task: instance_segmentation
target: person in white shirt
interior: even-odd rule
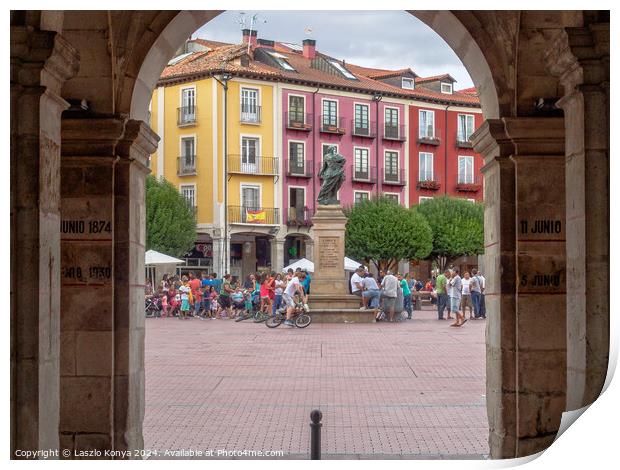
[[[368,305],[370,308],[375,309],[379,306],[379,302],[381,291],[372,273],[367,273],[362,282],[363,290],[362,294],[365,306],[361,308],[367,308]]]
[[[294,326],[294,323],[290,320],[295,310],[295,304],[294,297],[297,293],[305,303],[307,302],[305,293],[300,281],[305,278],[305,273],[301,272],[297,272],[287,284],[282,295],[282,299],[286,306],[287,307],[285,325],[290,326]]]
[[[384,296],[384,307],[388,312],[388,317],[390,322],[394,322],[395,307],[396,301],[398,294],[398,279],[393,275],[391,271],[388,271],[386,276],[383,279],[381,283],[383,298]]]
[[[461,310],[465,316],[466,312],[466,308],[469,307],[469,319],[473,319],[475,309],[473,305],[473,295],[470,294],[470,283],[474,286],[476,285],[476,280],[471,278],[470,277],[469,272],[465,271],[463,275],[462,281],[462,287]]]
[[[365,308],[366,303],[364,297],[362,296],[363,288],[362,281],[363,283],[363,277],[365,270],[363,266],[360,266],[351,277],[351,290],[352,294],[360,297],[361,303],[361,309]]]

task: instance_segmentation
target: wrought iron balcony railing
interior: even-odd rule
[[[311,178],[313,174],[312,167],[312,160],[305,160],[300,162],[297,158],[289,158],[286,162],[286,172],[287,176],[291,177],[302,178]]]
[[[352,134],[357,137],[376,138],[376,128],[377,130],[376,122],[372,121],[368,121],[364,122],[353,119],[352,118],[351,123]]]
[[[275,176],[279,174],[279,159],[275,157],[253,156],[228,154],[228,173],[235,174],[273,175]]]
[[[313,115],[309,113],[304,114],[304,113],[293,112],[285,112],[285,119],[286,127],[289,129],[308,132],[312,130],[313,126]]]
[[[387,172],[384,168],[383,179],[383,184],[387,185],[402,186],[406,184],[405,174],[404,169],[400,169],[396,171]]]
[[[440,189],[441,185],[438,176],[431,171],[420,171],[418,174],[417,189],[436,190]]]
[[[440,130],[433,127],[433,126],[429,126],[425,129],[419,128],[418,139],[419,144],[436,146],[440,145],[441,141],[441,134]]]
[[[279,209],[275,208],[244,206],[228,206],[228,217],[229,223],[237,223],[261,225],[275,225],[279,224]]]
[[[463,192],[477,192],[481,190],[482,186],[482,179],[479,175],[465,174],[458,173],[457,178],[456,191]]]
[[[392,125],[388,123],[384,123],[383,127],[383,131],[382,135],[384,140],[404,141],[406,140],[405,127],[403,124],[397,125]]]
[[[290,207],[287,212],[286,223],[287,226],[309,227],[312,226],[312,211],[307,207],[300,208],[296,207]]]
[[[261,112],[262,108],[261,106],[253,105],[242,104],[240,112],[240,122],[247,124],[261,124]]]
[[[376,167],[357,167],[353,164],[351,168],[352,172],[352,180],[355,182],[372,184],[376,184]]]
[[[180,176],[196,175],[196,155],[186,155],[178,157],[177,175]]]
[[[176,110],[178,111],[177,118],[177,124],[179,127],[196,125],[197,119],[197,106],[187,106],[185,107],[181,107]]]
[[[343,134],[346,132],[345,127],[345,118],[342,117],[336,118],[324,115],[322,115],[320,120],[321,124],[320,131],[324,133]]]

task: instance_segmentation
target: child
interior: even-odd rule
[[[219,318],[219,307],[217,299],[217,293],[214,286],[210,286],[208,293],[208,295],[210,299],[210,305],[211,319],[213,320],[217,318]]]
[[[167,290],[165,293],[162,289],[161,301],[162,309],[162,318],[168,316],[168,307],[169,309],[168,302],[168,294]]]
[[[190,294],[191,290],[188,284],[187,276],[183,276],[183,285],[179,288],[180,294],[181,305],[180,310],[181,310],[180,314],[179,319],[188,319],[188,313],[190,309]]]
[[[263,273],[261,277],[260,292],[259,290],[260,296],[260,312],[269,312],[271,309],[271,301],[269,295],[269,291],[271,286],[270,279],[269,275],[267,273]]]

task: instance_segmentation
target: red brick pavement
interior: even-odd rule
[[[451,328],[448,321],[437,321],[434,311],[415,312],[415,320],[400,323],[354,324],[313,324],[305,329],[283,327],[271,329],[251,321],[146,319],[146,407],[144,423],[145,448],[160,450],[280,450],[289,458],[307,458],[309,451],[309,412],[317,407],[323,412],[322,449],[324,458],[483,458],[488,452],[488,431],[485,401],[485,321],[469,321],[461,328]]]

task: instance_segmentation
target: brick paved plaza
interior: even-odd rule
[[[435,311],[415,312],[415,320],[401,323],[353,324],[313,324],[305,329],[281,327],[272,330],[250,321],[146,319],[146,408],[144,424],[145,448],[163,450],[197,449],[256,450],[282,450],[287,458],[307,458],[309,453],[309,412],[319,407],[323,414],[323,458],[484,458],[488,452],[485,395],[485,322],[471,320],[461,328],[451,328],[448,321],[437,321]]]

